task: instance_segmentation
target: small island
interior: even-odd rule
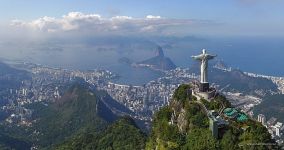
[[[162,47],[158,46],[156,50],[156,56],[143,61],[132,64],[132,66],[137,67],[148,67],[154,70],[162,71],[171,70],[176,68],[176,66],[172,61],[170,58],[164,56],[164,53]]]

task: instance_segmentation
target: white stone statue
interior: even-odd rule
[[[208,61],[209,60],[214,58],[218,55],[211,55],[205,52],[207,51],[204,48],[202,51],[202,54],[196,56],[192,56],[193,59],[201,61],[201,77],[200,82],[203,83],[208,83],[207,78]]]

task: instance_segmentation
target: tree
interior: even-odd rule
[[[275,142],[271,139],[271,135],[269,133],[266,128],[259,123],[253,122],[252,122],[248,125],[250,126],[246,131],[241,134],[240,139],[240,144],[243,145],[244,148],[253,149],[262,150],[266,149],[270,149],[274,148],[272,146],[260,145],[252,145],[250,144],[266,143],[270,143],[274,144]],[[277,146],[276,144],[275,146]]]
[[[188,84],[183,84],[179,86],[175,91],[173,96],[175,100],[181,101],[183,102],[187,99],[189,95],[188,90],[192,87]]]
[[[188,133],[188,135],[186,141],[187,141],[185,145],[184,144],[183,149],[190,150],[212,150],[219,149],[219,144],[217,140],[212,136],[210,131],[207,129],[200,128],[196,128],[192,130]]]
[[[233,131],[229,129],[223,136],[223,137],[220,144],[221,145],[221,149],[227,150],[228,149],[233,149],[235,150],[239,148],[237,144],[238,139],[237,138],[233,133]]]

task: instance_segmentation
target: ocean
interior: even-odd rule
[[[217,59],[223,60],[228,66],[239,69],[243,71],[274,76],[284,76],[284,38],[251,38],[247,37],[245,38],[232,38],[206,39],[191,41],[177,41],[171,42],[170,46],[164,47],[165,56],[170,57],[177,66],[184,67],[189,67],[194,63],[190,56],[200,54],[203,48],[207,49],[208,53],[217,54]],[[155,55],[154,49],[142,49],[137,50],[134,48],[130,51],[124,52],[123,49],[118,51],[114,50],[106,51],[86,50],[82,49],[78,50],[67,50],[56,52],[42,52],[35,55],[29,55],[28,60],[35,63],[43,64],[55,67],[83,70],[100,68],[103,69],[107,69],[120,75],[120,79],[113,82],[123,84],[142,85],[161,76],[161,73],[145,68],[133,68],[127,64],[119,63],[118,60],[123,57],[129,58],[131,61],[135,62],[147,59]]]
[[[166,50],[166,55],[170,56],[177,66],[187,67],[192,64],[192,59],[189,57],[192,55],[201,54],[201,49],[205,48],[210,53],[217,55],[216,59],[223,60],[227,65],[232,67],[243,71],[261,74],[275,76],[284,76],[284,38],[270,38],[272,39],[264,38],[232,38],[230,39],[222,39],[210,40],[197,43],[193,43],[192,45],[187,48],[185,47],[172,50]]]

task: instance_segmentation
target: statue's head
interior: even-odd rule
[[[205,48],[204,50],[203,48],[202,53],[205,54],[206,52]]]

